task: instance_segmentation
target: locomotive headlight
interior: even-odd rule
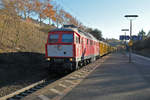
[[[47,58],[48,61],[50,61],[50,58]]]
[[[72,57],[71,59],[70,57],[69,61],[73,61]]]

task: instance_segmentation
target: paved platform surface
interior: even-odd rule
[[[113,53],[115,54],[112,54],[110,58],[109,58],[99,67],[94,71],[85,79],[77,86],[70,92],[65,96],[61,99],[64,100],[150,100],[150,60],[141,57],[133,54],[133,61],[132,63],[128,63],[128,58],[126,54],[117,53]]]

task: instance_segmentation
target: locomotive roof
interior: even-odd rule
[[[74,30],[67,28],[57,28],[50,31],[50,32],[63,31],[74,31]]]
[[[96,38],[89,33],[83,32],[82,31],[77,29],[78,28],[57,28],[50,31],[50,32],[63,31],[71,31],[79,33],[81,35],[88,37],[90,39],[98,41]]]

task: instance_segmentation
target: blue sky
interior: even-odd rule
[[[66,11],[70,13],[74,16],[81,22],[88,27],[97,28],[101,30],[104,38],[114,38],[119,39],[119,35],[121,35],[125,33],[121,32],[121,29],[128,28],[129,28],[129,20],[124,17],[124,15],[129,14],[136,14],[140,16],[134,20],[133,21],[133,34],[135,34],[135,35],[142,29],[147,32],[150,30],[150,0],[57,0],[57,1]],[[129,33],[130,32],[126,33],[129,34]]]

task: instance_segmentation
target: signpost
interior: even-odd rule
[[[135,18],[139,16],[137,15],[125,15],[124,17],[128,18],[129,20],[130,18],[130,40],[132,40],[132,37],[131,39],[132,35],[132,18]],[[131,54],[132,50],[130,45],[129,50],[129,63],[131,63]],[[133,44],[132,42],[131,44]]]
[[[128,35],[124,36],[126,35],[120,35],[120,40],[130,40],[130,36]],[[134,35],[131,37],[131,40],[135,40],[133,41],[138,40],[142,40],[142,36],[138,36]]]

